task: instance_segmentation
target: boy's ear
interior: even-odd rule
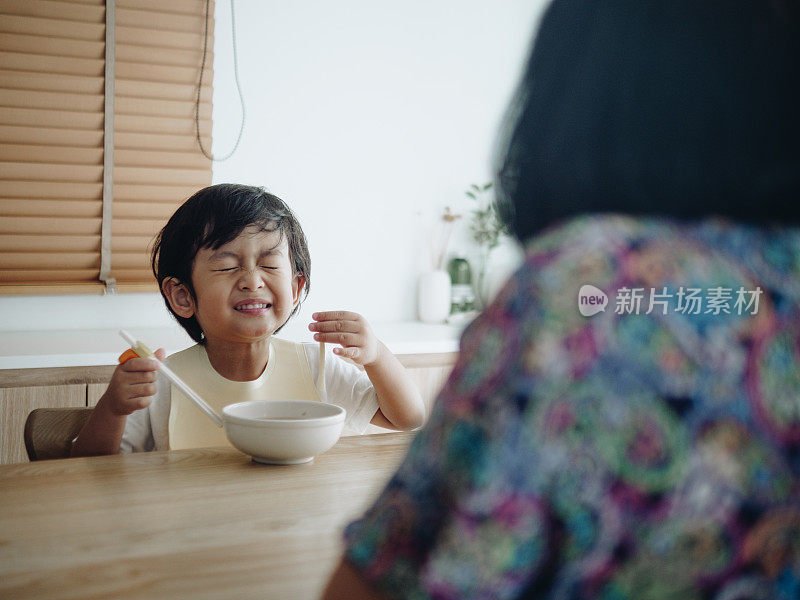
[[[294,276],[292,285],[293,297],[293,307],[297,306],[300,301],[301,295],[304,288],[306,279],[303,273],[297,272]]]
[[[185,285],[175,278],[169,277],[162,281],[162,291],[173,311],[179,316],[185,318],[191,318],[195,313],[195,302]]]

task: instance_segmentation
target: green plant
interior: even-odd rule
[[[489,182],[483,185],[471,184],[469,189],[464,193],[478,204],[471,214],[470,229],[473,238],[480,250],[480,262],[477,275],[476,288],[476,293],[482,304],[486,304],[488,300],[488,292],[485,288],[485,279],[489,256],[494,248],[499,245],[501,237],[509,234],[508,229],[498,216],[493,194],[491,192],[493,183]]]
[[[489,182],[481,186],[474,184],[464,193],[477,203],[477,208],[473,209],[470,225],[470,230],[475,241],[479,247],[490,250],[498,246],[501,236],[509,234],[506,225],[499,219],[493,197],[490,193],[493,184]]]

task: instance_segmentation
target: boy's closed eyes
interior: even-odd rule
[[[207,259],[212,271],[223,272],[228,272],[240,269],[245,269],[246,259],[237,253],[226,250],[218,250]],[[258,255],[256,267],[269,270],[276,270],[281,268],[280,259],[283,254],[278,246],[262,252]]]
[[[215,269],[211,269],[216,272],[228,272],[237,270],[244,269],[244,267],[238,266],[231,266],[225,267]],[[280,268],[278,266],[260,265],[258,264],[258,268],[270,270],[276,270]]]

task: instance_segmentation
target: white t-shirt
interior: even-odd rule
[[[355,365],[334,354],[329,345],[326,349],[324,381],[326,390],[326,400],[347,410],[343,435],[358,435],[363,433],[378,409],[377,395],[366,373]],[[151,403],[147,408],[136,411],[127,417],[126,424],[119,452],[126,453],[169,449],[168,427],[170,408],[171,384],[165,377],[159,376],[157,382],[158,390]],[[315,343],[303,343],[303,349],[308,360],[312,379],[316,386],[319,370],[319,345]]]

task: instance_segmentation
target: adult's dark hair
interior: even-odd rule
[[[521,241],[553,223],[583,213],[618,213],[696,219],[714,215],[744,223],[800,223],[800,31],[797,0],[555,0],[545,13],[498,142],[496,186],[499,213]]]
[[[194,316],[187,319],[179,316],[172,310],[162,289],[163,280],[173,277],[185,285],[192,297],[196,298],[191,276],[194,259],[200,248],[216,249],[234,239],[248,226],[255,225],[266,231],[279,231],[288,243],[290,261],[294,273],[301,273],[305,276],[304,297],[308,294],[310,287],[310,257],[304,232],[295,216],[286,204],[279,198],[259,187],[235,184],[218,184],[201,189],[180,206],[155,238],[151,258],[151,265],[167,308],[195,342],[204,343],[203,331]],[[299,302],[289,317],[299,310]]]

